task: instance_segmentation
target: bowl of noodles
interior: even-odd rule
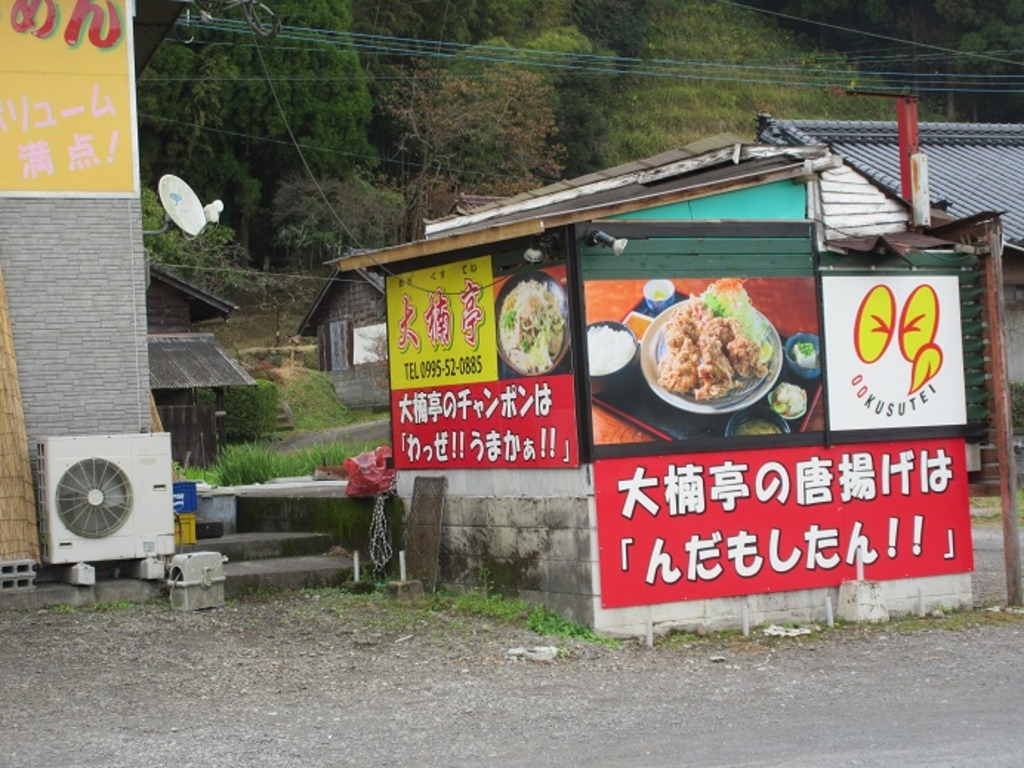
[[[497,348],[502,361],[515,375],[534,376],[551,373],[565,358],[569,345],[568,304],[565,290],[555,278],[543,271],[531,271],[514,275],[502,285],[496,298],[497,317]]]

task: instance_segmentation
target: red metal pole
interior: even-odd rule
[[[909,202],[913,197],[911,174],[911,156],[919,152],[919,134],[916,96],[901,96],[896,99],[899,143],[901,191],[904,199]]]

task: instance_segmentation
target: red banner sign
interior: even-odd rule
[[[392,391],[391,411],[394,427],[395,462],[398,469],[487,468],[540,468],[578,466],[573,380],[571,373],[554,376],[503,380],[487,383]]]
[[[609,608],[834,586],[856,577],[859,558],[866,579],[878,581],[973,571],[967,475],[963,440],[947,439],[832,447],[795,447],[774,450],[608,459],[594,462],[602,604]]]

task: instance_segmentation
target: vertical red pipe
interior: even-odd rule
[[[897,117],[899,144],[901,190],[903,198],[908,202],[912,201],[911,156],[919,152],[919,134],[916,96],[902,96],[896,99],[897,107]]]

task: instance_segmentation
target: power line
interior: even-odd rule
[[[925,73],[892,71],[864,72],[854,67],[838,69],[815,66],[787,66],[717,62],[702,60],[641,59],[591,54],[577,54],[497,46],[444,43],[445,51],[438,42],[406,38],[397,38],[287,26],[277,38],[318,43],[360,51],[423,58],[460,58],[494,64],[511,64],[555,71],[588,74],[607,74],[774,86],[844,88],[855,78],[887,76],[891,80],[906,79],[915,92],[926,93],[1018,93],[1019,88],[986,86],[990,80],[1001,86],[1014,83],[1024,76],[1008,75]],[[225,20],[197,23],[199,27],[229,34],[250,34],[244,23]],[[930,46],[944,52],[966,58],[980,58],[977,54]],[[892,90],[892,84],[860,85],[861,90]],[[762,77],[741,76],[752,71],[769,73]],[[942,81],[937,85],[922,84],[922,81]],[[1011,60],[980,57],[1015,64]]]
[[[714,0],[718,3],[754,12],[849,33],[897,43],[917,48],[922,48],[938,51],[949,54],[1021,66],[1022,62],[977,52],[967,52],[936,45],[906,40],[899,38],[814,20],[759,8],[730,0]]]

